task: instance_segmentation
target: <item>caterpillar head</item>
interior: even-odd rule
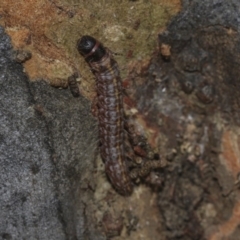
[[[84,36],[78,40],[77,44],[77,48],[80,54],[84,57],[87,62],[95,62],[100,61],[102,57],[106,54],[106,51],[102,44],[92,37],[87,35]]]

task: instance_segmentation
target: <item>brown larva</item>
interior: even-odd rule
[[[162,56],[165,60],[170,60],[171,54],[171,46],[167,44],[162,43],[159,48],[160,52]]]
[[[97,94],[98,119],[99,123],[99,134],[101,145],[100,149],[101,155],[105,164],[105,170],[107,175],[115,189],[122,195],[131,195],[133,188],[126,163],[125,155],[124,136],[124,120],[122,90],[122,83],[117,63],[113,57],[110,51],[94,38],[90,36],[84,36],[77,42],[77,48],[80,54],[85,58],[96,78]]]
[[[78,74],[76,73],[75,73],[69,77],[68,78],[68,85],[71,92],[74,97],[79,97],[80,95],[80,93],[77,81]]]
[[[212,102],[214,98],[214,91],[213,86],[206,83],[205,83],[200,86],[200,90],[196,93],[197,98],[203,103],[208,104]]]
[[[19,63],[23,63],[30,59],[31,59],[32,55],[30,51],[26,50],[19,50],[15,51],[14,57],[15,61],[17,61]]]

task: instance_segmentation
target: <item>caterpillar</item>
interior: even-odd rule
[[[96,78],[97,100],[99,131],[99,136],[101,145],[100,148],[100,153],[105,165],[105,172],[116,191],[123,195],[131,195],[133,188],[126,162],[124,139],[124,116],[123,107],[122,86],[122,82],[117,63],[113,57],[111,52],[106,48],[99,41],[92,37],[85,35],[77,41],[77,47],[78,51],[85,59]]]
[[[68,77],[68,85],[71,92],[74,97],[79,97],[80,95],[80,93],[77,81],[78,74],[75,71],[75,73]]]

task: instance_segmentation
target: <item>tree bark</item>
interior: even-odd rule
[[[239,25],[240,5],[238,1],[223,1],[193,0],[183,1],[181,12],[173,18],[166,29],[158,37],[159,51],[154,53],[149,61],[133,65],[130,72],[124,82],[128,87],[125,102],[130,103],[126,108],[127,115],[137,134],[143,135],[155,153],[160,154],[160,160],[167,159],[166,168],[152,171],[145,179],[140,179],[130,197],[123,197],[115,192],[104,173],[104,167],[98,153],[98,132],[97,123],[91,114],[89,102],[82,96],[74,99],[68,89],[57,89],[50,86],[45,81],[30,82],[23,71],[23,67],[12,58],[14,54],[8,37],[1,26],[0,31],[0,149],[0,192],[0,239],[88,239],[92,240],[99,239],[180,239],[186,240],[205,239],[213,240],[228,239],[238,239],[240,199],[239,193],[240,153],[240,65],[240,50]]]

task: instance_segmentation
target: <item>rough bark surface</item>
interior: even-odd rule
[[[165,32],[159,35],[160,54],[152,60],[142,84],[135,91],[137,106],[151,128],[158,131],[157,138],[151,140],[157,144],[161,154],[169,159],[169,167],[162,173],[164,180],[164,185],[159,193],[158,202],[167,239],[237,239],[239,222],[238,218],[239,198],[238,186],[239,178],[239,157],[240,141],[239,128],[240,106],[239,55],[240,45],[239,22],[239,3],[235,1],[228,2],[224,1],[185,1],[183,11],[173,19]]]
[[[94,148],[96,148],[96,133],[94,129],[96,124],[89,111],[89,105],[86,100],[82,98],[74,99],[68,91],[56,89],[43,82],[29,83],[21,65],[13,60],[13,56],[9,38],[1,27],[0,38],[0,46],[1,100],[0,123],[1,133],[0,154],[1,168],[0,178],[1,188],[0,204],[1,208],[0,217],[0,239],[85,239],[86,225],[84,218],[84,199],[81,188],[85,189],[85,197],[88,186],[88,182],[84,180],[85,173],[93,171]],[[100,239],[92,237],[91,239]]]
[[[137,186],[131,197],[125,198],[120,196],[112,189],[105,176],[101,160],[96,157],[98,148],[97,123],[91,115],[89,104],[83,97],[73,98],[68,90],[52,88],[43,81],[29,83],[21,65],[14,60],[9,38],[0,27],[0,166],[0,239],[88,239],[92,240],[110,238],[119,239],[208,239],[212,240],[237,239],[239,235],[240,197],[238,188],[240,167],[240,85],[240,38],[239,30],[240,1],[223,1],[193,0],[183,2],[183,9],[171,22],[165,31],[159,35],[159,52],[155,54],[149,64],[134,66],[126,81],[129,98],[124,99],[132,104],[127,110],[128,115],[138,134],[144,135],[153,149],[169,162],[166,168],[153,172]]]

